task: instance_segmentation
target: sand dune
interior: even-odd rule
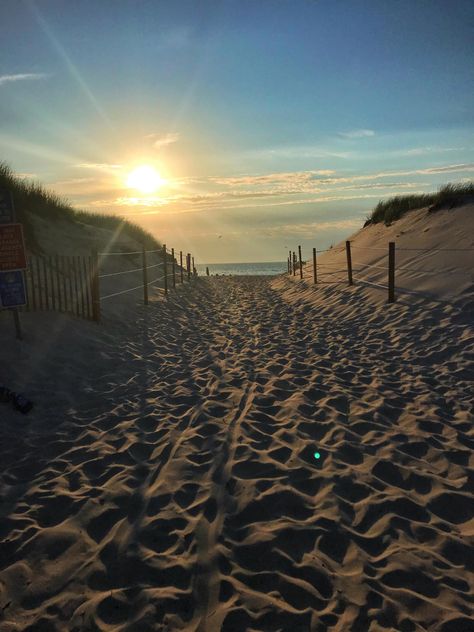
[[[16,350],[20,358],[8,372],[11,387],[24,388],[37,403],[33,412],[24,417],[1,405],[1,460],[0,631],[164,630],[227,631],[367,630],[464,632],[472,629],[472,537],[474,512],[472,501],[472,419],[469,358],[473,337],[463,305],[377,305],[356,295],[353,288],[320,288],[311,301],[290,278],[216,278],[201,280],[146,308],[137,304],[120,319],[112,309],[102,327],[58,316],[51,327],[51,315],[24,317],[34,336],[22,346],[5,335],[0,343],[10,359]]]

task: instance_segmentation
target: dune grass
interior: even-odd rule
[[[155,249],[160,247],[160,243],[147,231],[138,225],[117,215],[111,214],[98,214],[75,209],[64,199],[43,187],[40,183],[28,181],[19,178],[6,163],[0,162],[0,188],[6,188],[12,192],[16,213],[17,221],[23,223],[24,231],[28,249],[36,252],[41,250],[35,236],[33,223],[30,217],[35,215],[50,221],[64,221],[76,224],[80,223],[109,230],[114,230],[143,244],[148,249]]]
[[[451,207],[458,206],[463,203],[474,197],[474,182],[457,184],[448,184],[441,187],[438,191],[433,193],[398,196],[381,201],[377,204],[368,218],[365,225],[374,224],[382,222],[389,224],[397,220],[410,210],[426,207],[430,207],[429,211],[434,211],[444,207]]]

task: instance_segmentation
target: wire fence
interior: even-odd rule
[[[394,302],[396,298],[396,274],[403,276],[411,275],[416,280],[425,277],[433,277],[447,274],[455,277],[470,278],[474,283],[474,274],[464,268],[443,266],[443,268],[428,269],[417,265],[422,257],[421,263],[425,262],[425,257],[438,253],[455,252],[474,253],[474,248],[433,248],[429,249],[415,248],[396,248],[395,242],[389,242],[387,247],[365,247],[355,245],[346,240],[345,247],[320,250],[312,249],[312,265],[304,267],[305,263],[302,258],[301,245],[294,251],[290,251],[287,262],[289,275],[303,279],[305,274],[311,273],[313,284],[324,283],[346,283],[353,286],[356,280],[388,292],[388,302]],[[345,266],[341,268],[341,262],[318,263],[317,255],[329,252],[340,253],[345,251]],[[371,263],[352,259],[352,250],[362,254],[365,251],[380,253]],[[396,267],[396,253],[412,252],[417,253],[417,259],[407,260],[403,253],[401,265]],[[398,289],[408,293],[416,291],[398,286]]]
[[[89,256],[28,256],[28,269],[24,273],[26,295],[27,299],[22,311],[55,311],[71,313],[80,317],[99,322],[101,317],[101,307],[103,303],[117,297],[142,291],[144,304],[148,304],[150,290],[157,290],[165,295],[178,285],[194,279],[197,275],[194,259],[191,253],[175,252],[174,248],[168,249],[164,244],[162,248],[151,250],[93,253]],[[110,266],[120,265],[120,257],[131,261],[131,267],[124,270],[111,270]],[[148,273],[155,270],[155,277],[150,280]],[[153,256],[159,260],[154,262],[150,261]],[[136,260],[140,257],[140,265]]]

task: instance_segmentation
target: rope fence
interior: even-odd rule
[[[101,304],[110,299],[140,290],[143,292],[144,305],[148,305],[148,291],[152,288],[160,289],[166,296],[170,290],[197,276],[197,271],[194,264],[194,257],[189,253],[185,254],[185,267],[183,267],[183,252],[179,250],[179,263],[176,259],[174,247],[168,250],[164,244],[160,249],[123,252],[93,252],[91,256],[39,256],[29,255],[28,266],[24,274],[26,306],[19,308],[23,311],[56,311],[70,313],[82,318],[99,322],[101,317]],[[103,271],[102,268],[108,257],[137,257],[141,255],[141,265],[118,271]],[[130,277],[132,287],[117,288],[111,287],[109,293],[101,293],[101,282],[107,284],[115,280],[128,279],[127,275],[136,275],[140,272],[142,276],[140,284],[136,276]],[[158,255],[159,262],[147,264],[147,258],[152,255]],[[148,272],[156,269],[159,274],[149,281]]]
[[[94,320],[100,321],[100,310],[102,302],[113,298],[139,290],[143,290],[143,301],[146,306],[149,302],[149,290],[162,280],[165,297],[169,290],[169,283],[174,290],[178,282],[183,284],[186,276],[188,281],[197,276],[197,271],[194,264],[194,258],[191,253],[186,253],[186,270],[183,266],[183,252],[179,250],[179,265],[176,260],[174,248],[169,249],[164,243],[161,249],[150,250],[142,249],[142,251],[126,252],[111,252],[95,253],[95,272],[92,284],[94,298],[95,316]],[[119,256],[142,255],[142,266],[123,271],[100,273],[100,266],[107,256]],[[142,282],[131,287],[101,295],[100,290],[100,280],[121,275],[132,274],[142,272]],[[161,266],[163,273],[152,280],[148,280],[148,271]],[[148,255],[159,254],[162,259],[157,263],[148,266],[147,260]]]
[[[376,273],[383,272],[387,273],[387,281],[385,285],[378,279],[368,279],[365,275],[357,278],[364,283],[388,291],[388,303],[395,302],[395,273],[413,273],[424,276],[437,276],[446,274],[473,278],[472,273],[459,269],[429,269],[415,267],[417,262],[411,261],[407,262],[408,266],[403,263],[400,268],[395,267],[395,253],[409,252],[426,253],[430,254],[440,252],[459,252],[474,253],[474,248],[434,248],[430,249],[414,248],[396,248],[395,242],[388,242],[388,248],[355,246],[350,241],[346,241],[345,248],[318,250],[312,248],[312,266],[313,284],[321,283],[321,277],[343,273],[347,275],[347,282],[349,286],[354,284],[353,274],[361,275],[373,269]],[[295,277],[298,272],[301,280],[304,275],[301,245],[296,251],[290,251],[287,258],[288,274]],[[386,266],[380,265],[383,261],[379,260],[375,263],[366,263],[352,259],[352,249],[359,251],[373,251],[386,253],[380,259],[388,258]],[[316,255],[327,252],[340,253],[346,251],[346,267],[341,269],[341,263],[318,263]],[[338,281],[327,281],[333,283]]]

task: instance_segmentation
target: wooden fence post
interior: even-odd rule
[[[388,263],[388,302],[390,303],[395,302],[395,242],[389,242]]]
[[[208,276],[210,276],[209,272],[209,268],[210,267],[206,266],[206,276],[210,277]]]
[[[191,275],[191,256],[189,252],[187,255],[187,271],[188,281],[190,281]]]
[[[176,287],[175,268],[175,255],[174,248],[172,248],[172,287],[174,288]]]
[[[46,258],[44,255],[42,258],[43,269],[43,273],[45,288],[45,292],[46,310],[48,310],[48,312],[50,307],[49,298],[49,287],[47,271]]]
[[[11,308],[12,314],[13,314],[13,318],[15,330],[16,339],[19,340],[23,340],[23,339],[20,320],[18,308],[14,307],[16,308]]]
[[[143,284],[144,300],[144,304],[147,305],[149,304],[148,295],[148,289],[147,266],[147,259],[145,247],[143,245],[142,250],[142,257],[143,279]]]
[[[302,258],[301,247],[299,244],[298,248],[299,266],[300,275],[300,279],[303,279],[303,275]]]
[[[349,285],[353,285],[352,267],[351,250],[350,241],[346,241],[346,247],[347,265],[348,279],[348,283]]]
[[[56,272],[56,280],[58,295],[58,310],[62,312],[62,299],[61,288],[60,269],[59,256],[57,255],[55,256]]]
[[[183,254],[181,250],[180,252],[180,276],[181,284],[183,284],[184,280],[183,275],[184,277],[183,264]]]
[[[166,244],[163,244],[163,256],[164,276],[164,290],[166,296],[168,292],[167,266],[167,259]]]
[[[95,322],[100,322],[101,316],[100,294],[99,267],[99,260],[97,251],[93,251],[91,261],[92,265],[91,270],[91,286],[92,308],[93,318]]]
[[[36,310],[36,292],[34,275],[35,265],[34,267],[35,262],[35,258],[31,257],[29,257],[29,267],[31,283],[31,287],[32,307],[35,312]]]
[[[296,276],[296,254],[294,250],[293,253],[293,276]]]
[[[192,256],[192,273],[193,277],[196,276],[196,271],[194,261],[194,256]]]
[[[87,268],[86,257],[84,256],[82,257],[83,271],[83,275],[85,287],[86,313],[86,317],[89,318],[91,317],[91,309],[90,296],[88,280],[88,272]],[[59,287],[59,276],[58,278],[58,289]],[[60,288],[59,290],[59,297],[60,295]],[[59,262],[58,265],[59,267]],[[60,308],[61,310],[61,305]]]
[[[313,247],[313,272],[314,284],[317,284],[317,263],[316,252],[316,248]]]

